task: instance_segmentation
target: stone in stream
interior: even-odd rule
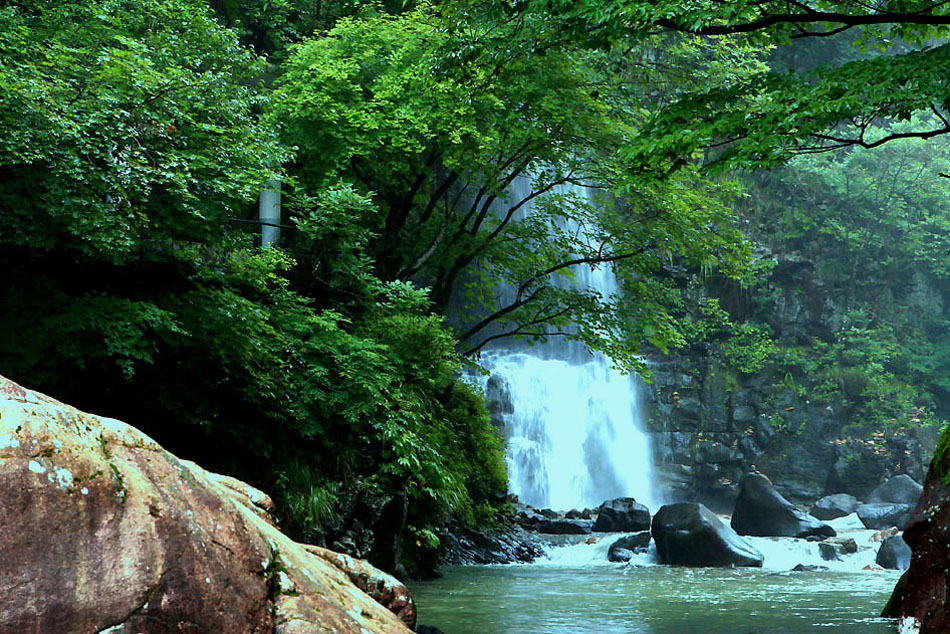
[[[804,538],[811,536],[832,537],[836,535],[836,531],[828,525],[796,508],[774,489],[770,480],[764,475],[757,473],[749,473],[742,480],[731,522],[732,528],[741,535],[760,536],[780,536]]]
[[[834,545],[826,542],[822,542],[818,544],[821,559],[827,561],[834,561],[839,560],[838,552]]]
[[[838,554],[853,554],[857,552],[857,544],[854,538],[848,537],[841,537],[838,536],[834,537],[828,538],[823,542],[833,546],[835,550]]]
[[[862,523],[869,529],[884,529],[895,527],[899,530],[904,530],[911,517],[914,507],[907,504],[875,503],[859,505],[857,513]]]
[[[631,497],[624,497],[606,501],[597,508],[597,518],[591,530],[597,532],[637,532],[650,530],[651,518],[648,508]]]
[[[643,531],[617,539],[609,548],[608,555],[608,561],[616,563],[623,563],[631,560],[633,556],[647,551],[651,539],[651,535],[650,531]]]
[[[539,521],[533,525],[533,529],[541,533],[565,535],[568,534],[590,534],[593,521],[590,520],[557,518],[559,519],[544,519]]]
[[[430,625],[420,624],[416,626],[414,632],[417,634],[445,634],[441,629]]]
[[[793,572],[814,572],[827,571],[830,569],[826,566],[809,564],[798,564],[790,570]]]
[[[86,414],[0,377],[0,503],[7,511],[0,520],[0,632],[213,632],[217,634],[302,634],[324,630],[347,634],[407,634],[415,623],[415,609],[409,591],[394,578],[361,561],[319,548],[296,543],[278,530],[266,510],[272,505],[267,495],[233,478],[217,475],[169,453],[143,433],[119,421]]]
[[[860,503],[858,499],[851,495],[842,493],[827,496],[820,498],[812,507],[809,514],[820,520],[831,520],[846,516],[856,511]]]
[[[886,569],[899,570],[905,570],[909,569],[912,552],[901,536],[893,535],[884,540],[879,549],[876,558],[876,563]]]
[[[879,503],[906,504],[915,507],[923,491],[923,487],[906,474],[900,474],[889,479],[873,490],[867,498],[867,503]]]
[[[660,562],[664,564],[700,567],[744,566],[761,567],[764,559],[762,554],[726,525],[704,505],[697,503],[677,503],[661,507],[653,518],[651,532],[656,545]]]

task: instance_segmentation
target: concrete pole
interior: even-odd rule
[[[275,246],[279,241],[280,235],[281,209],[281,184],[279,180],[271,179],[266,181],[259,198],[259,218],[261,225],[261,244],[264,248]]]

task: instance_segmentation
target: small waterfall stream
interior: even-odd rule
[[[544,343],[529,347],[515,342],[495,344],[482,354],[482,364],[507,395],[511,407],[504,416],[510,489],[523,502],[539,508],[569,509],[594,507],[611,498],[631,496],[653,508],[655,501],[651,495],[650,450],[638,404],[636,377],[625,375],[611,367],[610,361],[600,353],[590,354],[581,343],[554,336]],[[573,278],[559,277],[556,284],[575,284],[594,291],[607,300],[619,292],[618,283],[610,264],[574,266]],[[553,193],[588,197],[587,189],[577,186],[563,186]],[[514,200],[527,196],[527,180],[512,183]],[[584,228],[574,225],[568,228],[584,237]],[[529,202],[521,213],[532,214],[532,206]]]

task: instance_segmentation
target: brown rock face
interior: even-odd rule
[[[416,616],[406,587],[365,563],[350,559],[346,566],[333,559],[337,554],[295,543],[275,528],[266,511],[273,505],[267,495],[235,479],[208,473],[193,463],[175,458],[145,435],[122,422],[86,414],[0,377],[0,552],[0,634],[180,634],[407,633]],[[386,609],[364,592],[374,590],[394,611]],[[361,588],[353,583],[353,568],[368,581]]]
[[[945,435],[941,440],[931,465],[925,482],[922,496],[903,535],[904,540],[912,550],[911,561],[900,601],[899,615],[903,618],[904,631],[916,633],[918,624],[920,634],[943,634],[950,631],[950,615],[947,604],[950,575],[950,488],[947,484],[947,475],[950,471],[950,436]],[[898,601],[896,595],[891,602]]]

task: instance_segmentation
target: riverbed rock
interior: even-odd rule
[[[792,572],[815,572],[828,571],[829,569],[827,566],[810,564],[802,564],[800,563],[791,569]]]
[[[480,530],[459,526],[453,526],[449,533],[442,536],[440,546],[443,563],[457,565],[528,563],[545,554],[536,532],[528,530],[517,524],[513,524],[490,530]]]
[[[606,501],[597,508],[597,518],[592,528],[594,532],[629,532],[650,531],[651,519],[649,510],[645,505],[638,503],[633,497],[622,497]]]
[[[857,544],[854,538],[849,537],[835,536],[837,537],[827,538],[824,542],[833,546],[838,554],[853,554],[857,552]]]
[[[912,551],[910,567],[906,574],[906,582],[900,602],[899,616],[906,621],[919,623],[920,634],[944,634],[950,631],[950,603],[948,603],[950,546],[947,534],[950,529],[950,453],[950,432],[944,432],[925,480],[922,496],[903,535],[905,541]]]
[[[890,527],[895,527],[899,530],[904,530],[911,516],[914,507],[907,504],[875,503],[863,504],[858,507],[858,516],[866,527],[870,529],[886,529]]]
[[[856,511],[860,503],[858,499],[851,495],[842,493],[823,497],[816,502],[812,507],[809,514],[820,520],[831,520],[846,516]]]
[[[909,569],[912,552],[910,548],[900,535],[894,535],[884,540],[879,549],[876,558],[876,563],[886,569],[899,570],[903,571]]]
[[[901,474],[889,479],[872,491],[867,498],[867,503],[879,503],[906,504],[914,507],[919,500],[922,493],[923,487],[906,474]]]
[[[731,522],[732,528],[741,535],[762,536],[782,536],[803,538],[810,536],[831,537],[837,535],[833,528],[796,508],[774,489],[770,480],[764,475],[757,473],[749,473],[742,480]]]
[[[704,566],[712,567],[725,566],[762,567],[764,556],[724,523],[704,505],[697,503],[677,503],[661,507],[653,518],[651,532],[656,545],[660,562],[664,564],[699,567]]]
[[[121,422],[84,413],[0,377],[0,503],[5,510],[0,519],[0,632],[214,632],[218,634],[301,634],[324,630],[355,634],[408,632],[416,617],[408,591],[391,577],[352,559],[343,566],[284,536],[267,514],[268,497],[244,483],[208,472],[195,464],[175,457],[141,432]],[[404,617],[405,623],[352,582],[354,573]]]
[[[820,542],[818,545],[821,558],[826,561],[834,561],[839,560],[838,551],[833,544],[825,542]]]
[[[533,525],[533,529],[540,533],[564,535],[573,534],[590,534],[593,521],[580,519],[568,519],[564,518],[550,519],[546,518],[539,521]]]
[[[651,538],[651,533],[647,530],[619,538],[610,545],[608,552],[608,561],[619,563],[630,561],[634,555],[643,553],[647,551]]]

